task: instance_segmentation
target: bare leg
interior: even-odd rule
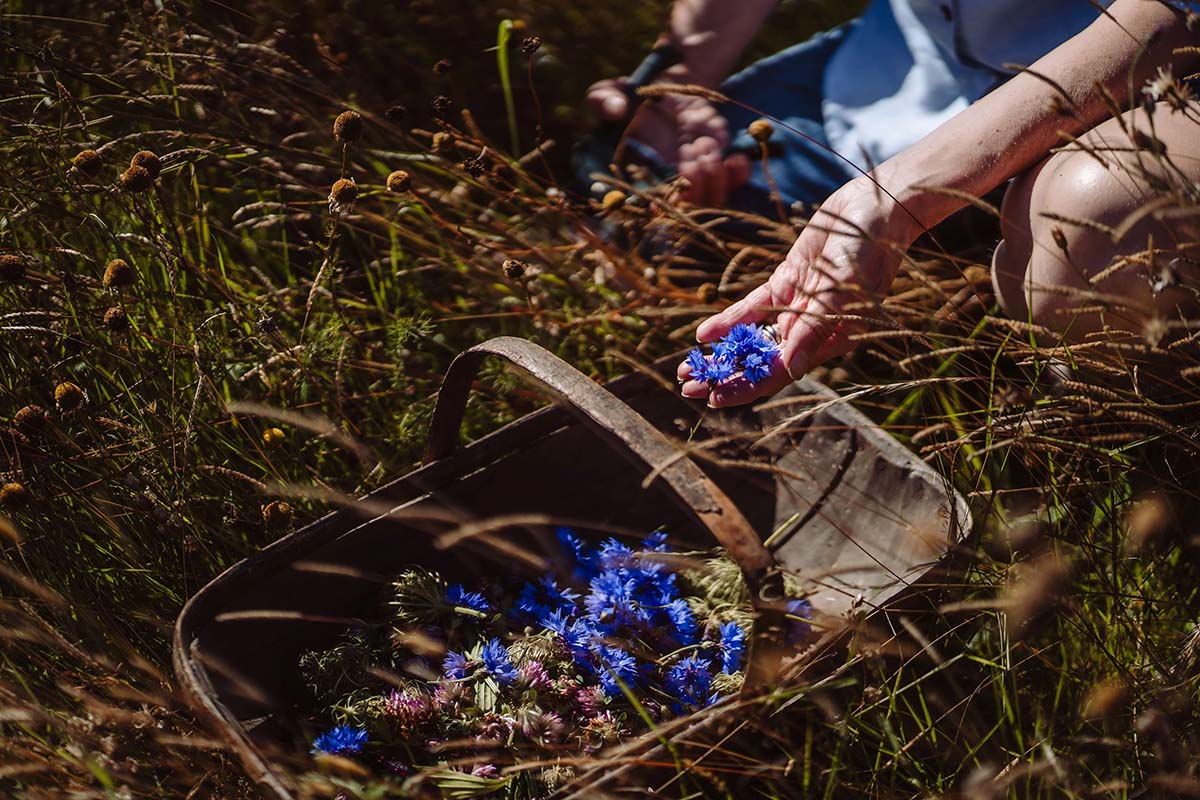
[[[1181,204],[1168,199],[1192,191],[1200,177],[1200,125],[1193,110],[1186,115],[1158,105],[1151,123],[1142,109],[1098,125],[1076,144],[1052,155],[1012,182],[1002,206],[1002,240],[993,256],[993,282],[1002,307],[1012,318],[1033,321],[1077,343],[1097,331],[1123,331],[1146,337],[1179,323],[1184,313],[1195,310],[1200,260],[1200,217],[1176,214]],[[1165,153],[1154,153],[1151,133],[1165,146]],[[1130,134],[1134,123],[1146,138]]]

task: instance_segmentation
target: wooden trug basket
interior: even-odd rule
[[[777,565],[804,579],[810,603],[823,619],[841,619],[857,603],[867,609],[883,609],[927,575],[941,557],[970,531],[967,504],[930,467],[823,386],[806,378],[757,410],[713,411],[677,395],[673,359],[657,364],[658,375],[632,374],[600,387],[551,353],[528,341],[501,336],[467,351],[452,363],[439,394],[424,466],[263,549],[224,572],[192,597],[176,620],[174,670],[195,707],[214,722],[252,777],[281,799],[295,797],[286,772],[275,766],[284,753],[301,753],[306,745],[292,712],[306,697],[296,666],[302,652],[333,646],[355,620],[374,617],[381,581],[414,564],[439,571],[450,581],[544,570],[557,559],[550,521],[576,521],[581,531],[611,529],[645,533],[665,526],[676,543],[706,548],[719,543],[737,560],[760,602],[752,664],[772,664],[765,640]],[[503,357],[547,387],[560,400],[460,449],[458,431],[470,387],[484,358]],[[689,436],[696,442],[721,436],[716,459],[692,460],[678,442]],[[481,525],[471,534],[463,525],[497,518],[510,520],[502,529]],[[447,548],[448,533],[459,543]],[[803,395],[807,404],[788,403]]]

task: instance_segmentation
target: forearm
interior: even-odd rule
[[[929,228],[965,205],[962,201],[920,187],[944,187],[980,197],[1035,164],[1068,137],[1078,135],[1108,117],[1111,112],[1098,86],[1102,86],[1122,105],[1128,105],[1130,84],[1137,93],[1158,67],[1173,64],[1176,75],[1188,73],[1194,55],[1175,55],[1173,50],[1193,44],[1182,14],[1151,0],[1115,0],[1108,14],[1031,66],[902,153],[879,166],[876,178],[917,216],[922,227]]]
[[[707,86],[716,86],[729,74],[747,45],[777,4],[777,0],[740,0],[734,3],[727,0],[676,0],[671,11],[669,29],[663,38],[683,53],[684,61],[675,72],[678,77]]]

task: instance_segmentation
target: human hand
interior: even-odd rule
[[[674,165],[687,182],[681,198],[693,203],[717,206],[723,203],[728,193],[746,181],[750,174],[750,160],[743,154],[723,155],[731,140],[727,122],[711,102],[696,96],[667,95],[641,105],[629,128],[630,135],[649,147],[667,164]],[[599,118],[614,122],[625,121],[632,107],[625,90],[626,78],[598,81],[589,88],[587,96],[588,105]],[[686,76],[667,71],[666,78],[686,82]]]
[[[754,384],[742,376],[714,386],[690,379],[691,369],[685,361],[677,369],[684,397],[707,398],[710,406],[719,407],[743,404],[776,393],[817,364],[853,349],[852,334],[863,327],[861,323],[830,318],[841,313],[866,314],[862,309],[847,310],[848,305],[875,299],[891,285],[904,252],[924,229],[911,214],[865,179],[851,181],[828,198],[799,236],[784,260],[765,283],[741,300],[701,323],[696,339],[704,344],[719,339],[736,323],[756,323],[774,318],[774,328],[781,346],[770,376]]]

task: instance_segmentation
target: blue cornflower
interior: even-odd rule
[[[550,614],[561,609],[568,613],[574,610],[579,594],[569,589],[560,588],[552,577],[542,577],[538,582],[526,582],[517,599],[516,608],[525,615],[539,621]]]
[[[483,646],[481,654],[484,668],[502,687],[516,680],[519,675],[519,671],[513,664],[510,658],[508,650],[497,638],[492,638]]]
[[[618,647],[610,646],[600,646],[597,650],[600,665],[599,674],[600,684],[607,697],[618,697],[622,694],[620,684],[624,684],[627,688],[635,688],[639,674],[637,662],[634,656]]]
[[[628,570],[606,570],[591,581],[589,594],[584,600],[584,605],[590,618],[599,629],[606,633],[611,633],[622,625],[635,627],[649,622],[649,617],[644,605],[637,595],[639,573],[633,574]]]
[[[721,341],[724,346],[724,353],[731,357],[735,361],[757,351],[762,337],[759,329],[756,325],[745,323],[738,323],[731,327]]]
[[[573,530],[564,526],[556,528],[556,536],[560,544],[569,553],[572,564],[574,577],[581,582],[587,582],[597,573],[596,554],[593,549],[586,546]]]
[[[312,753],[342,754],[359,752],[368,738],[368,732],[364,729],[343,725],[332,728],[328,731],[317,736],[313,742]]]
[[[812,618],[812,606],[807,600],[792,600],[787,602],[787,613],[790,618],[786,637],[788,644],[798,644],[808,638],[812,630],[809,622]]]
[[[482,614],[487,614],[492,610],[491,605],[482,593],[476,592],[469,592],[460,584],[453,584],[446,591],[446,602],[454,609],[465,609]]]
[[[756,384],[772,374],[772,364],[766,361],[760,353],[754,352],[746,356],[742,365],[743,373],[749,383]]]
[[[721,625],[719,629],[719,638],[717,642],[717,650],[721,660],[722,672],[731,674],[739,668],[745,651],[746,639],[745,631],[735,622],[731,621]]]
[[[713,677],[709,663],[698,654],[693,654],[672,666],[668,672],[665,681],[665,689],[677,699],[679,711],[689,707],[694,708],[706,704],[711,687]]]
[[[690,376],[692,380],[704,382],[708,380],[708,368],[710,363],[701,350],[697,348],[693,348],[688,354],[686,360],[690,370]]]
[[[643,542],[643,549],[650,552],[668,552],[670,548],[667,543],[668,535],[665,531],[655,531],[648,536]]]
[[[445,677],[452,680],[460,680],[466,678],[470,664],[470,660],[464,654],[452,651],[447,653],[443,661],[443,668]]]
[[[675,638],[683,645],[695,644],[698,626],[695,616],[686,600],[679,598],[666,602],[663,609],[671,626],[673,626]]]
[[[603,542],[599,550],[599,566],[605,570],[624,570],[636,566],[632,549],[615,539],[611,538]]]
[[[731,378],[734,372],[734,364],[726,358],[718,356],[714,358],[710,364],[706,373],[708,382],[713,383],[721,383]]]

